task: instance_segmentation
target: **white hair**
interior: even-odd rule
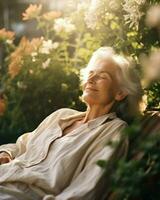
[[[126,114],[123,112],[130,112],[130,116],[131,115],[137,114],[139,108],[139,104],[142,97],[142,89],[140,79],[138,73],[135,69],[134,65],[131,64],[131,61],[123,56],[116,54],[113,48],[111,47],[102,47],[100,48],[94,52],[86,68],[90,68],[90,66],[93,66],[97,61],[101,60],[101,61],[105,60],[109,60],[113,62],[120,70],[120,74],[116,75],[120,85],[121,89],[128,95],[125,99],[118,103],[118,102],[116,103],[120,106],[116,106],[116,108],[117,112],[122,113],[118,115],[122,115]],[[120,110],[122,111],[117,111]]]

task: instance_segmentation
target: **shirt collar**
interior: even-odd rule
[[[105,121],[110,120],[111,120],[117,117],[115,112],[111,112],[113,113],[108,113],[99,117],[96,118],[92,120],[88,121],[88,124],[89,128],[93,129],[94,128],[103,124]]]
[[[110,112],[112,113],[108,113],[98,117],[94,119],[89,121],[86,123],[89,128],[92,129],[98,126],[99,126],[105,122],[105,121],[115,119],[113,118],[117,118],[116,113],[114,112]],[[66,127],[66,124],[69,125],[73,123],[76,119],[84,117],[86,114],[86,112],[79,112],[77,113],[67,117],[61,118],[60,117],[59,124],[61,125],[62,129]]]

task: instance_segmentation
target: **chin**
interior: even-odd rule
[[[82,98],[82,102],[84,102],[88,105],[96,104],[99,103],[95,100],[97,100],[97,97],[89,95],[84,95],[83,93]]]

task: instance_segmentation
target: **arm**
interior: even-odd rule
[[[104,143],[106,143],[106,139],[105,138],[101,138],[101,140],[97,141],[95,148],[89,156],[84,168],[79,175],[72,180],[71,184],[58,195],[55,198],[55,200],[95,200],[96,192],[98,183],[104,172],[96,163],[99,160],[109,160],[109,159],[113,153],[113,148],[110,146],[104,146]],[[117,128],[113,134],[112,140],[114,140],[119,141],[120,137],[120,133],[123,128],[126,125],[122,124],[121,125],[117,127]]]
[[[4,153],[9,155],[11,159],[11,160],[15,158],[15,157],[24,153],[26,149],[26,145],[29,139],[30,135],[32,135],[34,131],[32,132],[26,133],[22,135],[17,139],[16,143],[5,144],[0,146],[0,151],[2,155]]]
[[[22,154],[26,151],[28,142],[31,140],[33,135],[36,134],[37,134],[44,130],[51,124],[53,120],[57,120],[59,118],[57,117],[60,112],[59,112],[61,109],[54,112],[44,119],[40,124],[34,131],[27,133],[26,133],[22,135],[17,139],[16,143],[9,144],[5,144],[0,146],[0,150],[1,154],[3,152],[7,153],[10,156],[11,160],[18,156],[22,155]]]

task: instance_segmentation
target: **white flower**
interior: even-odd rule
[[[115,0],[114,1],[110,1],[109,4],[110,8],[113,10],[118,10],[120,7],[120,2]]]
[[[7,38],[6,43],[10,45],[11,44],[13,44],[13,41],[9,39],[8,40]]]
[[[157,50],[153,52],[152,51],[149,57],[143,57],[141,61],[143,66],[144,74],[144,84],[148,85],[149,84],[151,83],[149,82],[160,80],[160,49]]]
[[[34,74],[34,72],[31,68],[29,71],[30,74]]]
[[[92,0],[91,3],[90,9],[95,10],[100,6],[101,2],[101,0]]]
[[[31,55],[33,57],[37,56],[38,53],[36,52],[32,52]]]
[[[92,14],[92,11],[88,11],[90,12],[86,13],[85,17],[85,21],[88,28],[95,29],[97,24],[97,17],[96,13]]]
[[[90,4],[89,8],[85,15],[85,19],[86,25],[89,27],[87,28],[95,29],[97,24],[98,19],[97,15],[98,15],[100,8],[101,10],[102,2],[99,0],[92,0]]]
[[[150,7],[147,13],[146,22],[146,24],[150,27],[160,27],[160,3],[159,5],[155,5]]]
[[[36,62],[36,58],[34,57],[32,57],[32,62]]]
[[[138,30],[139,22],[140,18],[145,14],[140,10],[141,6],[145,3],[146,0],[133,0],[127,1],[129,0],[124,0],[123,9],[126,13],[124,16],[126,23],[129,23],[130,27],[135,26]]]
[[[57,49],[59,46],[59,42],[54,42],[53,45],[53,49]]]
[[[140,106],[140,111],[143,112],[146,110],[148,101],[147,100],[147,95],[145,93],[142,97],[142,99],[139,106]]]
[[[39,52],[43,54],[49,54],[50,52],[54,47],[52,41],[53,40],[45,40],[47,41],[44,40],[41,47],[39,48]]]
[[[18,81],[17,84],[18,88],[22,89],[26,89],[27,87],[28,86],[21,81]]]
[[[63,32],[63,31],[67,33],[71,33],[72,32],[76,30],[74,29],[76,29],[74,24],[72,24],[70,20],[66,18],[59,18],[55,20],[54,29],[56,32],[57,33]]]
[[[98,29],[99,29],[99,24],[103,23],[102,22],[102,20],[106,20],[106,17],[110,11],[110,9],[114,10],[118,10],[119,9],[121,5],[119,0],[91,0],[90,5],[88,5],[88,10],[85,15],[85,20],[87,27],[93,29],[93,30]]]
[[[33,52],[31,53],[32,61],[35,62],[36,60],[36,56],[39,54],[37,52]]]
[[[147,73],[148,77],[152,80],[157,80],[159,79],[160,81],[160,50],[158,50],[156,51],[151,53],[151,55],[150,55],[147,67],[148,69],[147,68]]]
[[[53,44],[51,40],[47,40],[47,41],[44,40],[42,44],[42,46],[39,50],[40,53],[48,54],[51,52],[49,51],[53,49]]]
[[[42,63],[42,69],[44,69],[48,68],[49,65],[51,60],[49,57],[45,62]]]
[[[78,13],[79,12],[87,9],[88,7],[88,3],[86,2],[80,2],[82,3],[78,3],[77,8]]]

